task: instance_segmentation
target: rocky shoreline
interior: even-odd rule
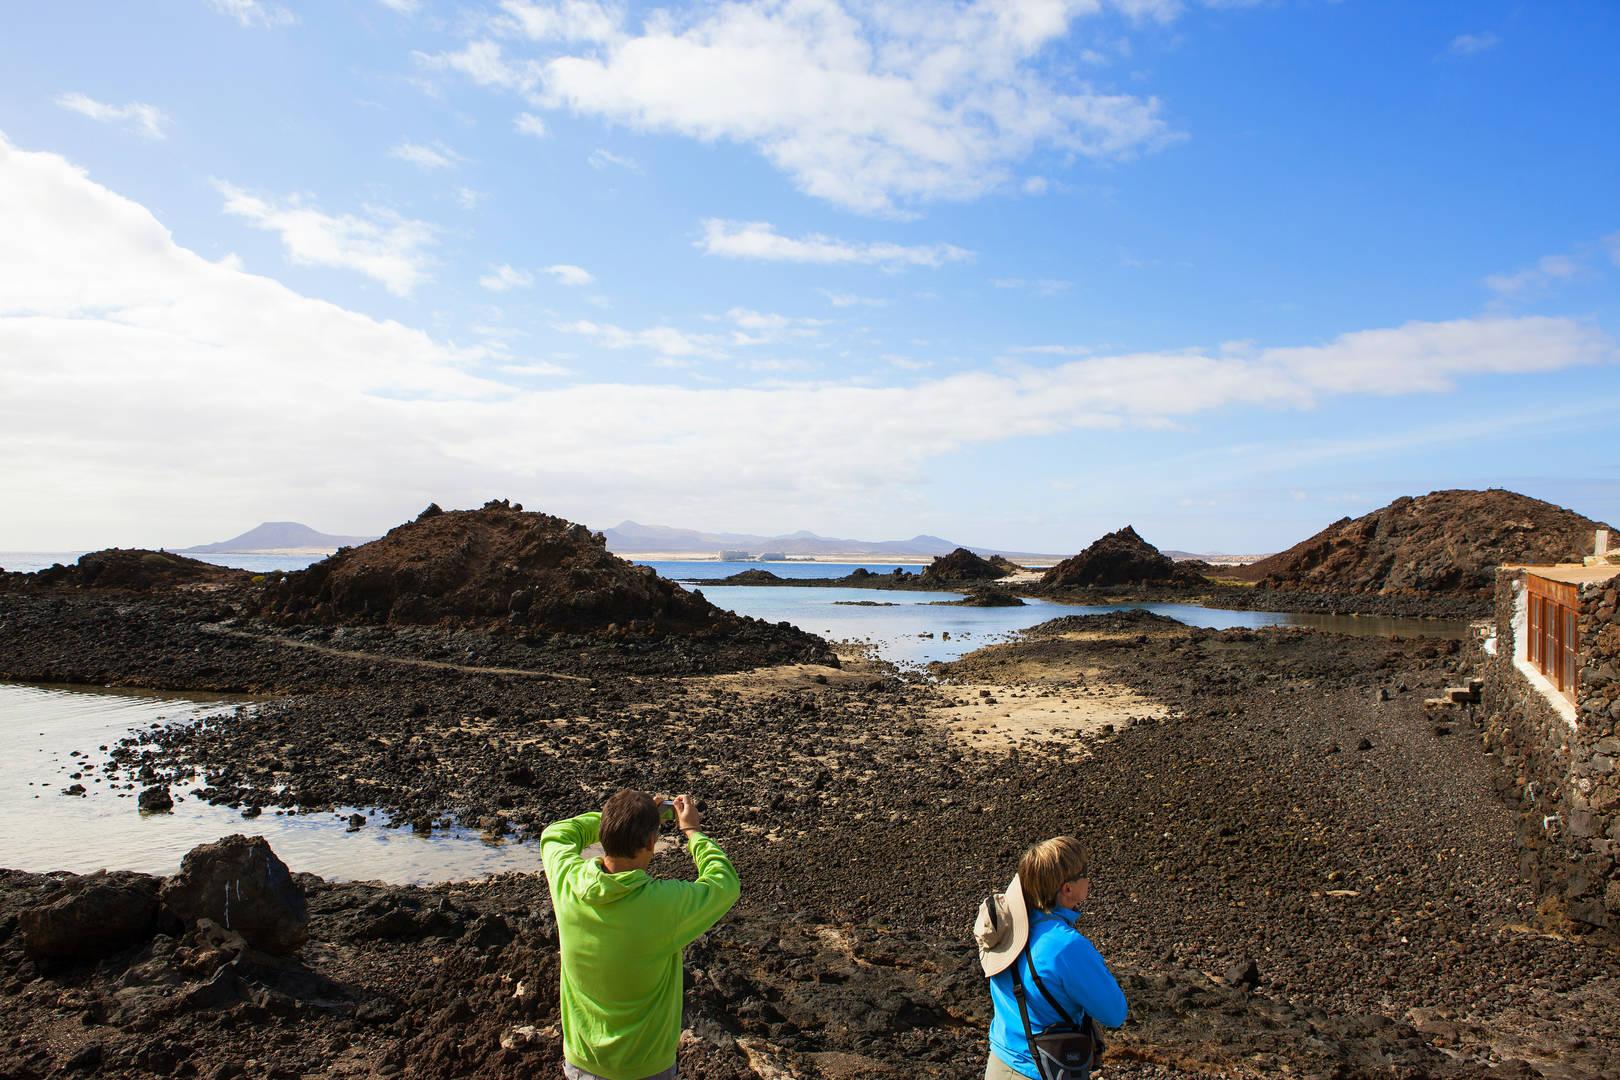
[[[161,595],[0,594],[0,673],[8,679],[255,691],[273,699],[224,723],[174,727],[89,754],[109,781],[153,787],[200,769],[204,797],[243,809],[377,805],[399,823],[432,830],[451,819],[519,837],[594,805],[619,784],[699,792],[745,883],[740,907],[691,950],[683,1075],[706,1077],[982,1076],[988,1005],[966,933],[973,907],[1031,839],[1071,830],[1088,838],[1097,868],[1086,927],[1123,981],[1134,1017],[1112,1041],[1111,1076],[1601,1076],[1620,1074],[1620,952],[1541,922],[1517,867],[1512,813],[1494,796],[1496,769],[1466,715],[1438,725],[1421,699],[1471,673],[1476,659],[1459,643],[1348,637],[1298,630],[1204,632],[1138,613],[1064,619],[934,670],[952,688],[991,687],[1008,705],[1036,698],[1056,709],[1116,685],[1164,707],[1155,715],[991,752],[957,736],[946,689],[869,662],[755,666],[745,642],[547,640],[539,644],[465,627],[278,627],[254,620],[206,592]],[[308,898],[308,943],[291,958],[214,954],[196,927],[176,927],[94,960],[39,959],[25,952],[19,916],[63,889],[66,875],[0,874],[0,1076],[535,1076],[557,1068],[555,934],[539,873],[427,889],[298,879]],[[666,853],[657,870],[681,875],[685,856]]]

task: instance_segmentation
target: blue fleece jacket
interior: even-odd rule
[[[1076,912],[1059,907],[1050,912],[1032,911],[1028,954],[1017,961],[1025,989],[1026,1006],[1035,1034],[1062,1020],[1033,983],[1028,964],[1032,960],[1047,989],[1079,1024],[1083,1012],[1101,1025],[1118,1029],[1126,1020],[1127,1004],[1123,993],[1095,946],[1075,928]],[[990,1028],[991,1051],[1015,1071],[1034,1080],[1040,1078],[1025,1033],[1013,987],[1011,967],[989,979],[994,1014]]]

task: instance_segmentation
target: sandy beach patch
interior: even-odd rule
[[[1123,686],[1093,683],[1062,686],[1018,685],[999,683],[944,684],[938,689],[945,702],[931,713],[959,741],[974,748],[1008,752],[1025,742],[1064,743],[1110,728],[1119,729],[1140,718],[1162,719],[1172,711],[1165,705],[1142,696]]]

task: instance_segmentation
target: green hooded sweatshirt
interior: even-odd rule
[[[550,824],[541,836],[541,856],[558,925],[561,951],[560,1003],[564,1057],[577,1067],[610,1080],[641,1080],[674,1066],[681,1027],[683,948],[717,922],[737,901],[740,891],[738,875],[723,851],[711,839],[694,831],[687,845],[700,874],[695,882],[655,879],[642,870],[608,874],[596,860],[584,860],[581,850],[599,840],[600,814],[593,812]]]

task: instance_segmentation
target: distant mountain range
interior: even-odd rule
[[[298,522],[265,522],[250,530],[230,539],[214,543],[179,549],[180,553],[249,553],[274,551],[331,552],[342,546],[356,546],[377,538],[324,534]]]
[[[716,554],[722,550],[740,550],[756,554],[770,552],[793,556],[832,555],[903,556],[942,556],[964,546],[937,536],[923,534],[905,540],[869,541],[824,536],[805,530],[774,536],[719,532],[714,533],[655,525],[646,525],[627,520],[614,527],[602,530],[609,550],[619,554],[665,553],[674,554]],[[969,548],[979,555],[1000,554],[1015,560],[1022,558],[1052,558],[1038,553],[1004,551],[997,549]]]

